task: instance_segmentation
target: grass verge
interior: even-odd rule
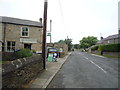
[[[104,55],[93,53],[91,54],[93,54],[106,57],[109,58],[120,58],[120,56],[117,57],[115,56]]]

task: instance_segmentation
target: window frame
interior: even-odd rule
[[[21,28],[21,37],[29,37],[29,32],[29,27],[24,26],[22,27]],[[27,32],[28,34],[27,36],[23,36],[22,34],[23,32],[23,28],[27,28],[28,30]]]
[[[16,49],[16,42],[14,41],[7,41],[6,46],[6,51],[9,52],[14,52]],[[8,42],[10,42],[10,46],[8,46]],[[10,50],[7,49],[10,48]],[[13,44],[14,42],[14,46]],[[14,47],[14,51],[13,49]]]

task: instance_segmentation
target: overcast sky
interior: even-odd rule
[[[120,0],[48,0],[48,19],[47,25],[48,25],[47,29],[48,31],[50,27],[49,22],[51,18],[52,20],[52,42],[56,42],[62,39],[64,40],[67,36],[73,40],[73,44],[78,44],[80,40],[84,37],[90,36],[94,36],[100,39],[100,33],[104,38],[110,35],[117,34],[118,32],[118,1],[120,1]],[[44,0],[0,0],[0,16],[6,16],[24,19],[36,21],[39,21],[39,17],[43,17],[43,12]],[[49,37],[47,37],[47,42],[49,42]]]

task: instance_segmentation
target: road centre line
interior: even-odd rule
[[[85,57],[83,58],[87,59],[89,58]]]
[[[105,73],[107,73],[104,69],[99,66],[91,60],[89,60],[89,61],[100,69]],[[83,57],[88,60],[88,58],[84,56]],[[80,53],[79,54],[82,56]]]
[[[89,61],[100,69],[105,73],[107,73],[105,70],[93,62],[94,61],[89,60]]]
[[[80,55],[86,59],[87,59],[89,58],[82,56],[79,52]]]

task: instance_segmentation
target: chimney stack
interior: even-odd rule
[[[101,41],[103,39],[102,35],[101,37]]]
[[[41,25],[42,27],[42,18],[39,19]]]

